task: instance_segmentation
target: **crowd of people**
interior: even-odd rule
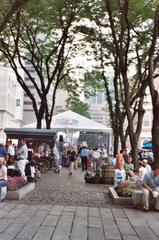
[[[103,165],[113,165],[115,170],[114,181],[114,187],[119,186],[117,185],[126,180],[132,179],[136,182],[143,192],[143,199],[144,211],[148,211],[149,207],[150,195],[154,198],[156,202],[155,207],[159,211],[159,165],[153,166],[153,171],[151,165],[153,161],[153,157],[151,151],[147,152],[147,156],[145,159],[145,152],[139,151],[139,163],[138,169],[139,170],[135,171],[132,157],[130,152],[126,150],[122,150],[117,154],[115,158],[110,160],[108,156],[107,150],[104,145],[98,146],[92,149],[88,147],[86,142],[81,143],[79,146],[66,144],[62,141],[55,140],[54,144],[52,145],[42,142],[34,145],[28,144],[26,139],[21,139],[17,147],[12,144],[12,141],[8,141],[6,145],[0,144],[0,192],[2,187],[7,185],[7,176],[21,176],[25,178],[26,175],[34,179],[36,174],[40,179],[40,171],[37,164],[41,157],[48,157],[51,155],[54,160],[54,169],[55,173],[60,173],[60,171],[63,166],[68,166],[68,175],[73,175],[76,168],[80,166],[82,171],[86,172],[91,171],[96,173],[100,173]]]
[[[132,158],[130,154],[125,150],[121,150],[119,154],[112,160],[111,164],[114,165],[115,170],[114,183],[114,187],[117,187],[120,183],[124,182],[130,178],[137,183],[138,187],[142,190],[143,194],[143,210],[148,212],[150,203],[151,200],[150,195],[155,199],[155,209],[159,211],[159,165],[154,165],[152,171],[152,168],[147,159],[140,158],[138,170],[135,173],[134,169],[134,165],[132,162]]]

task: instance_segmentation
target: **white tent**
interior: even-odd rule
[[[109,133],[111,132],[111,128],[109,128],[103,125],[85,117],[78,114],[69,110],[62,113],[53,116],[51,124],[51,129],[55,129],[54,130],[67,132],[68,130],[72,132],[76,131],[91,132],[96,132],[101,133],[99,132],[105,133]],[[23,126],[23,128],[36,128],[36,122]]]

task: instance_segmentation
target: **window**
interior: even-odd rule
[[[143,123],[143,127],[150,127],[150,116],[148,112],[144,114]]]
[[[20,106],[20,99],[16,99],[16,106]]]
[[[28,101],[24,101],[24,105],[32,105],[32,102]]]

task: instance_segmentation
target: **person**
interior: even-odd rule
[[[55,162],[55,173],[59,173],[60,171],[60,167],[59,160],[60,162],[60,157],[56,143],[55,142],[53,149],[53,154]]]
[[[5,148],[3,144],[1,142],[0,147],[0,157],[5,157],[7,153]]]
[[[148,163],[148,160],[147,159],[143,159],[143,165],[146,169],[148,173],[152,171],[151,167]]]
[[[144,208],[143,209],[144,211],[148,211],[149,209],[150,193],[155,200],[155,209],[158,210],[159,210],[159,165],[155,165],[154,168],[154,170],[145,174],[142,185],[143,199],[143,204]]]
[[[129,156],[127,161],[125,162],[124,167],[126,171],[130,171],[128,170],[134,171],[134,164],[132,162],[132,158],[133,157]]]
[[[138,186],[141,187],[145,174],[147,174],[147,170],[146,169],[143,165],[143,162],[141,161],[139,161],[138,177],[137,182]]]
[[[125,169],[121,167],[120,169],[120,167],[117,169],[115,169],[114,180],[114,187],[117,187],[119,183],[124,182],[126,178],[126,174]]]
[[[28,149],[26,143],[26,139],[21,139],[20,141],[20,145],[17,151],[16,150],[17,162],[17,168],[20,172],[22,177],[25,177],[25,167],[28,161],[27,159],[28,157]]]
[[[103,164],[106,164],[108,161],[108,155],[107,151],[103,145],[101,148],[101,158],[103,162]]]
[[[81,161],[82,167],[82,171],[87,170],[87,162],[89,154],[89,149],[85,146],[83,146],[80,152]]]
[[[124,150],[120,150],[120,152],[121,153],[117,154],[116,158],[115,169],[122,169],[123,168],[124,170],[125,161],[123,156],[125,153],[125,151]]]
[[[7,154],[8,156],[7,161],[7,165],[11,165],[9,164],[14,163],[15,151],[15,150],[12,144],[12,141],[8,141],[7,144]]]
[[[1,198],[2,187],[8,186],[7,185],[7,168],[4,164],[5,159],[3,158],[5,157],[0,157],[0,200]]]
[[[96,146],[95,150],[94,148],[92,153],[93,159],[93,170],[94,172],[101,171],[101,170],[100,162],[101,156],[100,152]]]
[[[67,154],[69,162],[69,174],[72,175],[74,167],[74,165],[77,155],[77,154],[75,149],[72,145],[67,152]]]

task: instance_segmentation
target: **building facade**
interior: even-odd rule
[[[20,86],[16,79],[16,77],[13,71],[10,67],[2,66],[1,64],[0,69],[0,90],[1,88],[0,95],[0,100],[1,98],[0,105],[0,142],[5,142],[6,136],[4,132],[3,131],[4,128],[9,127],[13,128],[22,126],[21,125],[23,112],[23,90]],[[21,71],[21,76],[23,76],[23,70],[18,70]]]

